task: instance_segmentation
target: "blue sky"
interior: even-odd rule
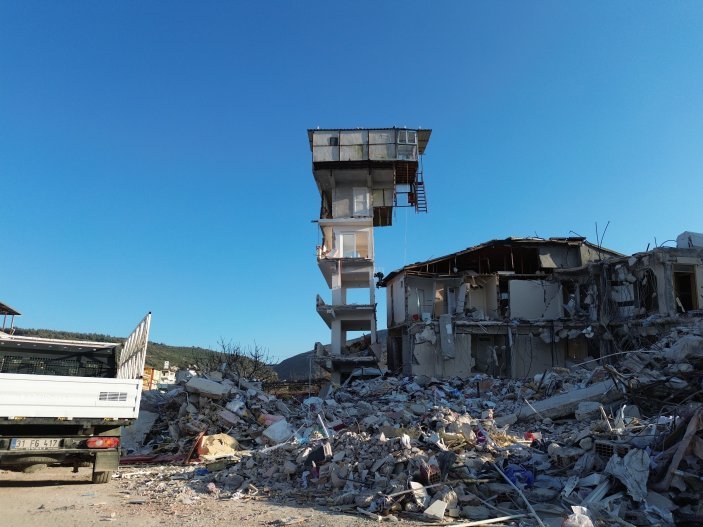
[[[449,253],[490,239],[511,236],[567,236],[573,231],[591,238],[610,221],[603,245],[628,253],[677,236],[683,230],[702,231],[700,206],[703,165],[703,5],[699,2],[204,2],[22,2],[0,2],[0,213],[4,235],[0,243],[0,298],[25,313],[17,325],[126,335],[148,309],[154,313],[151,339],[172,344],[214,346],[221,337],[245,345],[259,343],[280,359],[311,348],[315,341],[328,341],[329,331],[314,310],[315,293],[329,294],[316,262],[318,196],[311,172],[306,128],[408,126],[434,129],[424,161],[430,213],[419,216],[399,209],[392,228],[376,229],[376,264],[386,273],[407,263]],[[385,303],[379,302],[379,323],[385,326]]]

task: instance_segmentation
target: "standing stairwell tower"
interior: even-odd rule
[[[373,228],[392,225],[393,207],[412,207],[418,212],[428,212],[421,161],[432,130],[425,129],[388,128],[384,129],[310,129],[308,134],[312,155],[312,170],[321,197],[320,214],[318,222],[322,235],[317,251],[318,265],[331,291],[331,305],[317,295],[317,311],[331,330],[331,348],[328,354],[318,347],[317,357],[323,367],[332,373],[332,381],[339,382],[357,368],[376,365],[378,359],[376,341],[376,315]],[[370,334],[369,346],[357,346],[362,352],[351,353],[347,346],[347,334],[351,331],[360,331]],[[350,288],[368,290],[368,303],[347,303],[347,293]]]

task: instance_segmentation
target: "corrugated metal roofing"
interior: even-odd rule
[[[8,305],[1,302],[0,303],[0,315],[21,315],[21,313],[16,310]]]

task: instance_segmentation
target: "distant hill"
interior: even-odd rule
[[[278,379],[290,381],[301,381],[310,378],[314,379],[327,377],[329,374],[317,365],[312,359],[315,351],[308,351],[293,356],[284,360],[279,363],[272,366],[278,375]]]
[[[169,361],[170,365],[184,368],[195,362],[198,356],[213,352],[205,348],[195,347],[174,346],[150,341],[147,348],[146,365],[159,369],[163,368],[164,362]],[[15,334],[25,336],[99,342],[123,342],[126,338],[94,333],[86,333],[41,329],[15,328]]]

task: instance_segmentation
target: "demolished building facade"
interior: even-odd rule
[[[577,268],[555,270],[552,278],[575,297],[576,308],[571,318],[593,326],[599,344],[600,356],[647,347],[672,328],[700,318],[703,312],[703,244],[697,246],[686,232],[677,238],[677,247],[659,247],[629,256],[614,257]],[[593,300],[587,304],[583,303],[589,299]]]
[[[421,167],[421,160],[432,130],[388,128],[384,129],[316,129],[307,131],[312,155],[312,170],[321,198],[319,222],[321,241],[317,248],[317,262],[331,292],[331,304],[318,295],[316,304],[317,312],[331,330],[331,344],[329,352],[321,345],[317,346],[319,363],[331,373],[334,381],[338,382],[357,368],[376,366],[380,353],[376,341],[376,310],[374,268],[374,227],[391,226],[395,207],[412,207],[418,212],[427,212],[424,182]],[[354,352],[346,346],[349,332],[364,332],[368,334],[367,344]],[[362,290],[363,302],[355,303],[347,296],[353,290]]]
[[[414,306],[405,329],[413,336],[411,352],[424,359],[434,331],[436,352],[445,363],[444,380],[427,374],[431,363],[410,364],[416,375],[385,375],[312,390],[311,382],[298,394],[250,381],[221,366],[182,378],[169,392],[145,392],[138,430],[122,464],[183,462],[179,465],[122,471],[122,482],[130,491],[147,489],[161,507],[206,500],[272,499],[360,515],[377,521],[458,522],[450,525],[597,526],[702,525],[703,517],[701,468],[703,464],[703,320],[701,288],[703,247],[680,238],[679,246],[623,256],[578,238],[497,240],[396,272],[383,281],[392,296],[389,308]],[[468,376],[451,369],[463,349],[461,339],[492,335],[505,338],[513,357],[525,351],[519,340],[528,335],[544,344],[534,346],[530,360],[547,362],[546,353],[565,363],[583,346],[597,359],[577,362],[570,368],[548,367],[530,379],[511,379],[479,371],[481,354],[468,355],[479,364]],[[420,297],[424,279],[432,302],[407,302]],[[445,358],[449,348],[456,357]]]
[[[661,247],[629,257],[593,244],[583,238],[512,238],[492,241],[432,260],[412,264],[392,273],[380,282],[387,290],[388,366],[392,371],[446,378],[477,372],[519,378],[529,377],[551,368],[632,349],[652,341],[661,333],[681,322],[679,317],[699,314],[703,301],[703,280],[702,249],[680,236],[679,247]]]
[[[511,238],[495,240],[435,259],[409,265],[388,275],[380,284],[387,290],[388,364],[390,370],[446,378],[477,372],[500,376],[525,377],[565,363],[567,358],[578,359],[588,355],[587,324],[568,318],[569,306],[577,301],[552,276],[557,269],[580,268],[589,263],[620,254],[575,237],[571,238]]]

